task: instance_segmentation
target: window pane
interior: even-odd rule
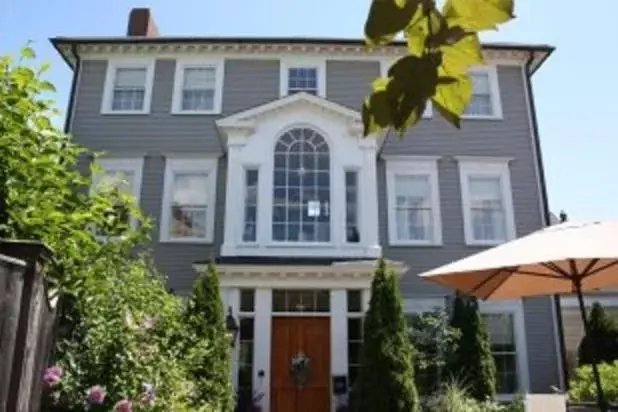
[[[182,110],[212,110],[214,107],[214,90],[183,90],[182,95]]]
[[[207,206],[207,175],[200,173],[195,174],[183,173],[174,174],[172,193],[171,221],[170,230],[170,235],[175,238],[188,237],[204,238],[206,234]]]
[[[257,234],[257,209],[258,177],[258,171],[253,169],[245,171],[245,212],[244,219],[243,242],[255,242]]]
[[[215,68],[185,68],[184,75],[183,89],[214,89],[215,85]]]
[[[483,314],[487,330],[489,335],[497,373],[497,387],[498,393],[515,393],[518,389],[518,385],[517,355],[515,338],[514,319],[514,314],[504,313],[498,314]]]
[[[472,224],[474,239],[479,240],[500,240],[506,238],[506,217],[504,212],[500,177],[471,177],[469,180]]]
[[[114,84],[115,88],[144,88],[146,80],[146,68],[117,68],[116,75]]]
[[[94,186],[96,191],[117,191],[117,193],[124,195],[132,195],[135,176],[132,170],[105,170],[102,174],[95,176]],[[131,219],[130,211],[128,207],[124,202],[121,201],[113,206],[113,210],[106,214],[108,222],[102,226],[97,228],[96,231],[98,236],[118,236],[122,235],[127,227],[130,223]]]
[[[112,110],[117,111],[139,111],[143,109],[144,100],[145,96],[145,89],[141,88],[139,89],[116,89],[113,91],[112,102]]]
[[[491,91],[490,88],[489,73],[470,73],[470,77],[472,81],[474,94],[482,94],[489,95]]]
[[[360,290],[347,290],[347,312],[362,312],[362,294]]]
[[[345,176],[346,198],[346,238],[347,242],[354,243],[360,242],[360,236],[358,224],[358,173],[355,171],[346,171]]]
[[[273,290],[272,298],[273,310],[275,312],[330,312],[330,292],[327,290],[307,290],[293,289],[291,290]]]
[[[290,68],[288,72],[288,93],[290,94],[298,92],[305,92],[313,94],[317,94],[317,68]]]
[[[317,152],[317,147],[325,144],[324,138],[313,130],[304,128],[290,130],[279,139],[279,143],[275,146],[274,161],[277,166],[274,171],[273,204],[273,240],[292,242],[330,242],[330,186],[328,152]],[[320,164],[320,158],[327,158],[325,166]]]
[[[433,212],[431,202],[431,189],[429,176],[425,175],[395,175],[395,203],[396,231],[398,240],[408,240],[431,241],[433,238]]]
[[[471,115],[493,115],[493,110],[491,97],[491,90],[490,81],[488,73],[471,73],[470,76],[473,83],[473,93],[469,104],[464,113]]]
[[[240,312],[253,312],[255,304],[255,289],[240,289]]]

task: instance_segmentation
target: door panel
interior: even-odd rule
[[[271,412],[330,412],[330,319],[326,317],[274,317],[273,322],[273,329],[271,363]],[[291,370],[291,359],[302,351],[309,359],[309,376],[306,384],[298,387],[294,382]]]

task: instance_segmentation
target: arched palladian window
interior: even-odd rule
[[[329,148],[325,139],[317,132],[309,128],[295,128],[284,133],[276,143],[274,151],[274,171],[272,225],[272,237],[274,241],[285,242],[329,242],[331,237],[330,230],[330,165]]]

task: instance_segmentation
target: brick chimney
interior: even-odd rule
[[[160,35],[149,8],[135,8],[130,11],[127,28],[127,36],[134,36],[157,37]]]

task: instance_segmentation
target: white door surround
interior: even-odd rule
[[[255,291],[254,311],[253,370],[253,392],[265,394],[261,401],[262,410],[266,412],[270,411],[270,378],[272,338],[272,320],[274,316],[330,316],[331,356],[331,375],[348,375],[348,332],[347,323],[348,315],[347,290],[361,290],[363,311],[367,310],[369,303],[371,282],[376,269],[377,260],[365,261],[338,262],[330,265],[300,265],[296,266],[278,265],[222,264],[217,266],[220,282],[222,300],[226,308],[231,308],[233,316],[238,320],[240,313],[240,289],[251,289]],[[319,313],[285,313],[273,312],[272,302],[273,289],[323,289],[328,289],[330,293],[330,311]],[[235,387],[238,383],[238,364],[239,348],[237,344],[232,351],[232,374]],[[389,262],[388,266],[398,273],[403,273],[408,269],[399,262]],[[204,264],[195,264],[195,269],[201,272],[206,268]],[[335,410],[336,400],[333,395],[331,410]]]

